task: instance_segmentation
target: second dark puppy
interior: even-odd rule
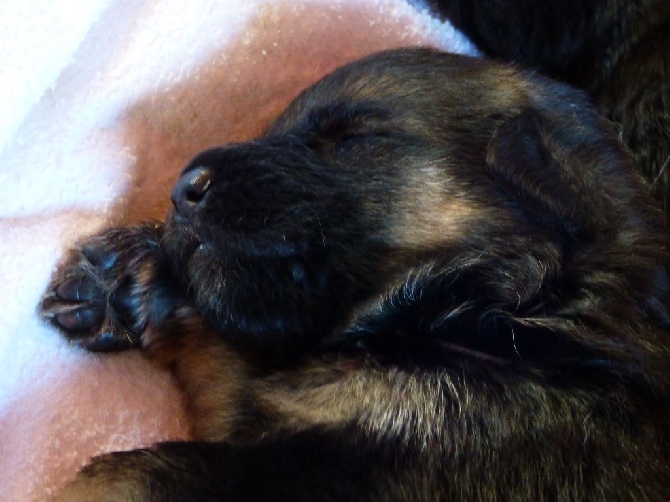
[[[538,69],[547,75],[587,90],[602,115],[620,125],[623,140],[630,148],[666,211],[670,211],[670,2],[666,0],[439,0],[434,3],[488,55]]]

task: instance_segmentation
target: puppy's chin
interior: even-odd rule
[[[196,307],[222,334],[233,342],[259,352],[285,352],[299,346],[307,347],[332,331],[345,314],[341,299],[334,293],[342,279],[337,277],[338,271],[328,264],[327,252],[310,252],[310,247],[305,241],[295,242],[268,234],[251,237],[245,237],[233,232],[229,234],[172,213],[167,220],[162,244],[169,257],[175,274],[184,285],[189,297]]]

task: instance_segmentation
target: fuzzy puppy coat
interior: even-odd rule
[[[196,441],[99,456],[68,487],[60,500],[650,500],[665,500],[669,495],[670,423],[668,240],[661,212],[635,171],[635,163],[610,124],[598,116],[581,93],[531,73],[476,59],[416,48],[382,53],[341,68],[301,94],[261,138],[203,152],[187,167],[172,193],[175,209],[164,224],[111,229],[87,240],[66,259],[43,300],[42,314],[74,342],[96,351],[140,345],[150,358],[173,371],[185,391]]]

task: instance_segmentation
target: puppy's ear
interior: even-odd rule
[[[490,144],[487,156],[487,167],[498,185],[514,203],[520,206],[527,216],[541,225],[560,229],[574,239],[583,240],[594,231],[598,224],[592,213],[585,210],[593,196],[585,190],[585,183],[580,177],[579,159],[573,158],[568,146],[563,147],[561,142],[551,131],[556,127],[537,112],[525,111],[506,122],[496,132]]]

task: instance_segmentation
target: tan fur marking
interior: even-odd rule
[[[200,318],[192,317],[183,321],[179,329],[174,329],[169,335],[164,333],[148,347],[148,354],[153,361],[163,367],[172,369],[187,398],[186,405],[193,420],[191,425],[193,439],[213,441],[222,440],[229,437],[233,419],[236,415],[237,401],[240,391],[248,385],[248,366],[236,352],[221,340],[221,336],[206,327]]]

